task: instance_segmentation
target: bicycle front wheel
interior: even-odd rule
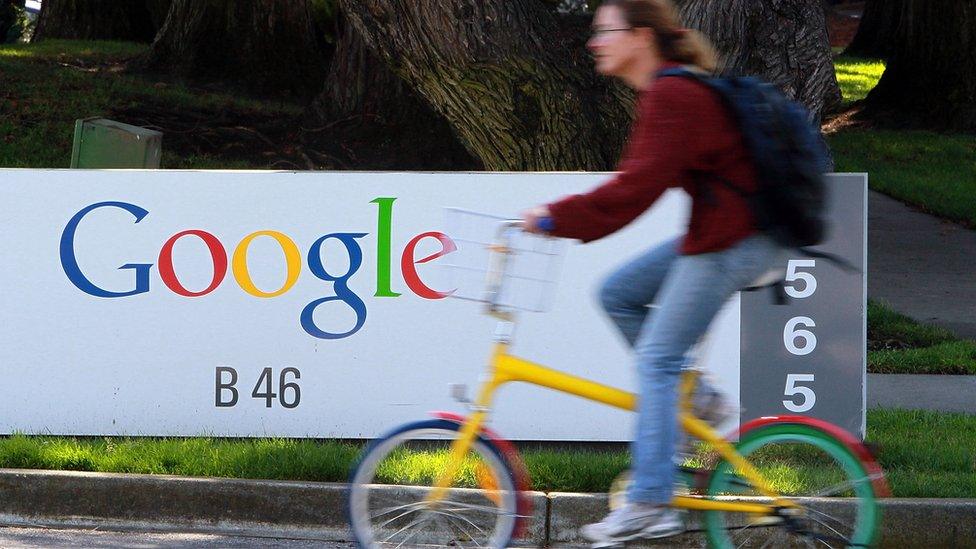
[[[428,545],[463,547],[506,547],[514,532],[517,520],[517,493],[514,475],[499,449],[488,438],[477,437],[443,498],[435,502],[427,501],[434,484],[448,465],[451,444],[458,438],[460,424],[445,420],[428,420],[404,425],[370,444],[353,470],[349,496],[349,517],[353,532],[360,547],[414,547]]]
[[[880,515],[877,505],[873,479],[865,465],[846,445],[829,434],[812,426],[792,423],[766,425],[744,434],[737,445],[737,450],[751,462],[778,493],[798,506],[775,516],[759,516],[733,512],[705,511],[705,524],[710,543],[717,548],[764,547],[868,547],[874,542]],[[708,485],[708,494],[713,497],[769,502],[769,498],[759,495],[749,482],[728,461],[722,460],[715,469]]]

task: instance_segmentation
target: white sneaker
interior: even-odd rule
[[[592,542],[594,548],[641,538],[646,539],[662,538],[679,534],[684,531],[684,525],[679,512],[671,507],[640,503],[629,503],[611,512],[600,522],[583,526],[580,531],[581,535]]]

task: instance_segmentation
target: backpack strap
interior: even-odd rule
[[[823,259],[833,264],[848,272],[857,273],[862,271],[846,260],[835,254],[813,250],[805,247],[797,247],[796,250],[809,257]]]

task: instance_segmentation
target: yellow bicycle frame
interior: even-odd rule
[[[503,385],[510,382],[524,382],[545,387],[630,411],[636,411],[637,397],[632,393],[542,366],[508,354],[508,342],[498,342],[495,346],[490,367],[491,377],[483,384],[473,405],[473,412],[465,421],[456,440],[452,443],[451,458],[428,497],[428,502],[437,502],[443,498],[473,441],[480,431],[491,406],[495,392]],[[757,514],[772,514],[775,508],[795,506],[777,494],[754,467],[705,422],[695,417],[691,412],[690,396],[694,389],[698,372],[689,369],[682,375],[680,419],[684,430],[693,436],[708,443],[736,468],[762,494],[772,499],[770,504],[721,500],[700,496],[675,496],[670,505],[677,508],[739,512]]]

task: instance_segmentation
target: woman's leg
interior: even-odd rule
[[[778,247],[765,236],[756,236],[722,252],[680,257],[676,260],[661,288],[654,320],[643,325],[635,344],[640,388],[637,429],[632,447],[634,480],[628,492],[628,502],[666,504],[672,499],[674,466],[672,460],[679,431],[677,421],[677,384],[686,353],[706,331],[712,320],[730,296],[765,271],[778,254]]]
[[[646,328],[645,324],[653,319],[651,307],[669,271],[678,257],[681,238],[675,238],[664,242],[654,247],[620,267],[605,279],[600,292],[600,299],[602,307],[615,324],[629,345],[633,347],[641,330]],[[707,396],[716,399],[708,410],[714,409],[717,418],[704,417],[713,424],[725,418],[727,414],[720,412],[725,400],[717,389],[713,387],[707,378],[703,377],[698,380],[695,392],[697,402]],[[678,438],[683,441],[685,435],[679,431]]]
[[[681,238],[676,238],[664,242],[648,250],[617,269],[604,281],[599,294],[601,305],[631,347],[633,347],[649,313],[649,305],[653,303],[668,272],[677,258]]]

